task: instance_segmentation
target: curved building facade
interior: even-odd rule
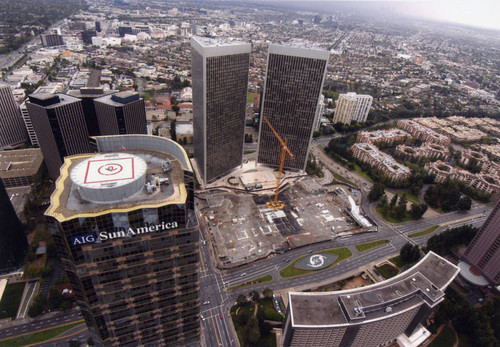
[[[290,292],[288,308],[284,325],[283,338],[283,346],[357,346],[362,347],[383,345],[395,340],[401,333],[411,336],[421,322],[427,318],[434,307],[444,300],[444,291],[460,271],[458,267],[430,251],[424,258],[411,269],[388,280],[365,287],[335,292],[301,293]]]
[[[187,154],[181,146],[171,140],[147,135],[120,135],[93,137],[99,153],[78,155],[66,157],[46,214],[60,256],[89,329],[98,334],[104,344],[117,346],[162,345],[176,346],[197,345],[200,331],[199,316],[200,307],[198,270],[199,264],[198,223],[194,212],[193,195],[193,173]]]

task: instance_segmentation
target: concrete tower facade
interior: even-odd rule
[[[0,150],[7,149],[12,149],[18,147],[23,144],[28,140],[28,137],[25,126],[18,107],[13,96],[12,91],[8,85],[0,85]]]
[[[340,122],[345,124],[349,124],[353,121],[360,123],[365,122],[368,116],[373,99],[373,97],[369,95],[364,95],[353,93],[348,93],[346,94],[340,94],[335,111],[334,119],[334,123]]]
[[[247,43],[224,42],[203,38],[193,37],[191,40],[192,54],[193,100],[194,134],[194,142],[195,158],[203,180],[208,183],[229,172],[242,163],[243,151],[245,118],[248,82],[249,62],[251,45]]]
[[[280,136],[288,141],[287,146],[295,157],[295,160],[286,157],[284,167],[292,169],[305,170],[312,137],[317,121],[317,107],[322,88],[329,56],[328,51],[299,47],[291,47],[269,44],[267,68],[261,114],[258,153],[257,162],[273,166],[279,166],[281,149],[280,143],[267,124],[263,121],[263,117],[267,118]]]
[[[492,283],[496,285],[500,284],[500,201],[499,201],[486,220],[474,238],[471,242],[464,255],[468,262],[478,268],[485,277]]]
[[[34,131],[35,131],[48,171],[50,177],[55,180],[59,175],[59,170],[63,162],[64,156],[91,152],[89,138],[82,106],[81,100],[74,97],[62,94],[54,94],[38,93],[29,96],[29,100],[26,104]]]

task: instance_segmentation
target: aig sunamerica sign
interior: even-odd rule
[[[112,232],[102,231],[98,235],[92,234],[88,234],[72,237],[70,239],[70,244],[74,246],[90,243],[94,243],[109,240],[120,238],[127,238],[143,234],[160,232],[166,230],[174,229],[178,227],[178,222],[162,222],[161,224],[151,225],[147,224],[146,223],[144,227],[136,228],[129,227],[128,229],[121,228],[117,228],[117,230]]]

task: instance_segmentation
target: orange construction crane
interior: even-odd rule
[[[282,149],[281,153],[281,157],[278,175],[277,182],[274,199],[273,201],[270,201],[266,204],[268,208],[276,209],[280,209],[284,207],[284,203],[278,200],[279,191],[284,163],[286,152],[292,160],[294,157],[287,147],[287,139],[283,140],[265,116],[263,116],[263,120],[265,121],[279,141]]]

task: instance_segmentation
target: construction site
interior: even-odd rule
[[[276,184],[276,179],[261,182],[262,187],[248,191],[240,180],[241,176],[263,177],[276,176],[276,172],[269,168],[255,168],[255,163],[250,162],[234,172],[229,177],[218,181],[216,187],[197,194],[197,209],[200,213],[201,224],[212,245],[215,254],[221,267],[232,267],[290,249],[328,240],[354,233],[376,231],[377,227],[359,211],[360,191],[344,184],[336,183],[321,185],[312,177],[290,173],[286,174],[279,193],[279,201],[282,206],[279,210],[268,206],[274,202],[275,195],[272,183]],[[244,167],[253,166],[251,174]],[[229,178],[233,182],[239,182],[237,186],[228,182]]]
[[[369,218],[365,217],[360,209],[361,192],[354,187],[343,183],[336,183],[331,180],[318,180],[305,174],[301,171],[283,171],[286,156],[293,160],[294,156],[287,146],[287,139],[283,140],[266,117],[262,117],[278,140],[281,148],[281,154],[278,169],[257,163],[253,160],[244,159],[242,165],[223,178],[204,186],[203,192],[197,194],[197,209],[200,213],[201,224],[206,236],[210,240],[219,268],[227,268],[237,266],[277,253],[319,242],[330,240],[355,233],[377,231],[377,227]]]

